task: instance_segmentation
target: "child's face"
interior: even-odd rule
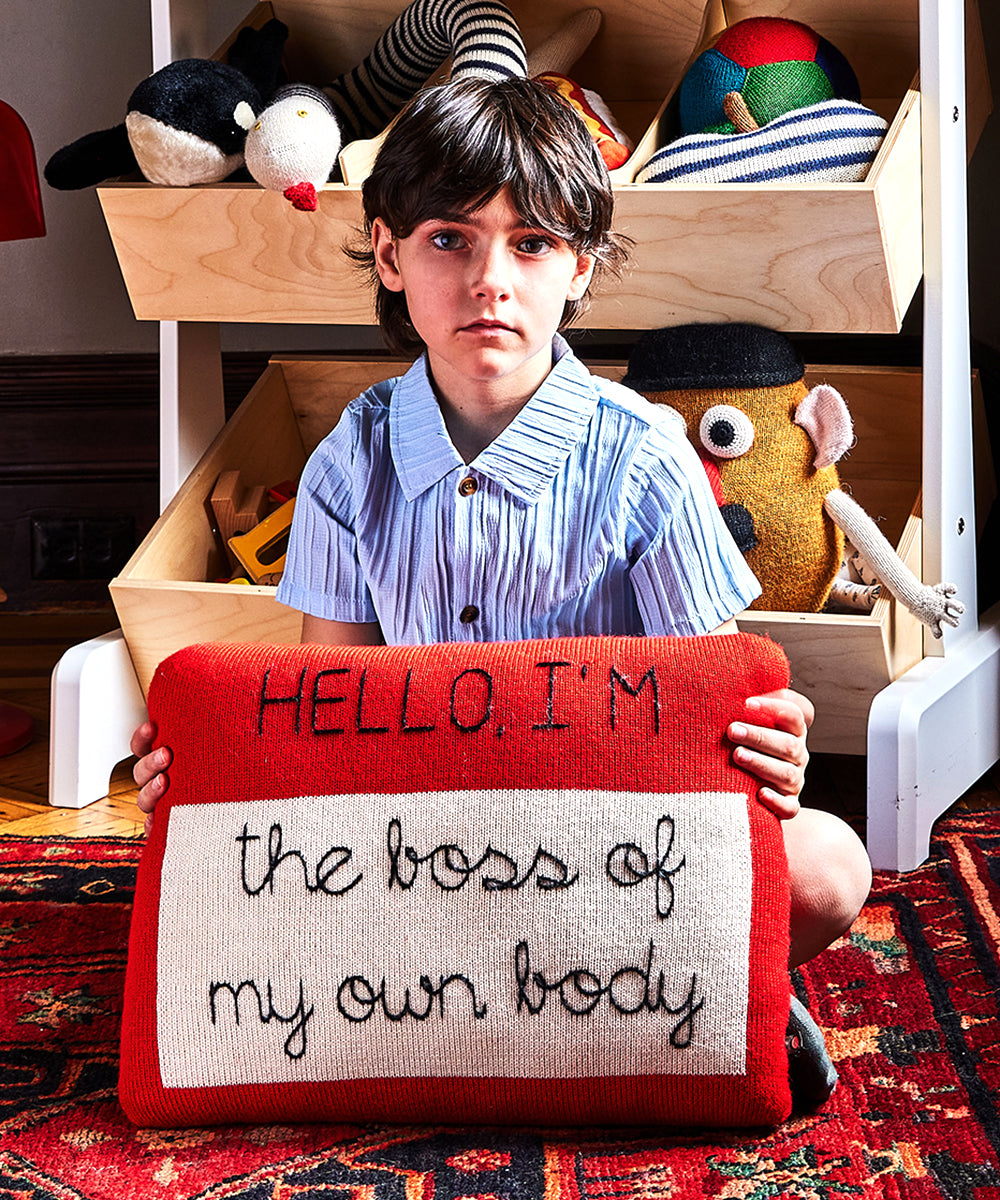
[[[372,236],[375,259],[382,283],[391,290],[405,292],[411,322],[425,343],[435,384],[446,400],[457,400],[472,387],[509,397],[530,396],[551,369],[551,340],[560,323],[566,301],[583,297],[594,269],[592,257],[578,254],[560,238],[524,223],[503,191],[487,205],[458,219],[424,221],[406,238],[395,239],[383,221],[375,219]]]

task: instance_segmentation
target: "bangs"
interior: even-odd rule
[[[405,140],[393,137],[397,127],[391,128],[374,171],[364,186],[367,222],[380,215],[398,237],[407,237],[426,219],[457,218],[480,209],[506,189],[516,212],[525,223],[557,235],[579,253],[599,243],[611,224],[612,204],[602,161],[583,122],[559,97],[543,88],[484,86],[483,81],[471,80],[445,87],[423,106],[418,102],[406,127]]]

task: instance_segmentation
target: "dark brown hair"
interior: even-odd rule
[[[405,355],[419,353],[425,347],[410,320],[404,293],[387,290],[379,280],[370,243],[372,224],[378,216],[396,237],[405,239],[424,220],[454,218],[478,210],[506,188],[519,218],[562,239],[577,254],[593,255],[597,272],[619,273],[626,259],[626,240],[612,231],[613,194],[605,165],[584,123],[567,103],[543,85],[520,77],[497,82],[473,78],[424,89],[411,100],[391,127],[363,188],[364,240],[347,252],[366,271],[375,290],[376,315],[390,348]],[[568,325],[586,303],[586,298],[566,303],[560,327]]]

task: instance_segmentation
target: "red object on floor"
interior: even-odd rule
[[[44,236],[46,232],[33,144],[28,128],[17,112],[7,103],[0,101],[0,178],[3,182],[0,192],[0,241],[16,240]]]
[[[32,739],[34,728],[33,718],[23,710],[4,702],[0,702],[0,756],[6,756],[14,753],[28,744]]]

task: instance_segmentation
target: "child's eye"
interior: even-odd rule
[[[463,244],[463,240],[459,234],[453,231],[445,230],[440,230],[431,235],[430,239],[433,245],[442,250],[451,250],[459,248]]]
[[[533,235],[521,239],[518,245],[518,249],[523,253],[535,256],[543,254],[552,248],[552,239],[538,235]]]

